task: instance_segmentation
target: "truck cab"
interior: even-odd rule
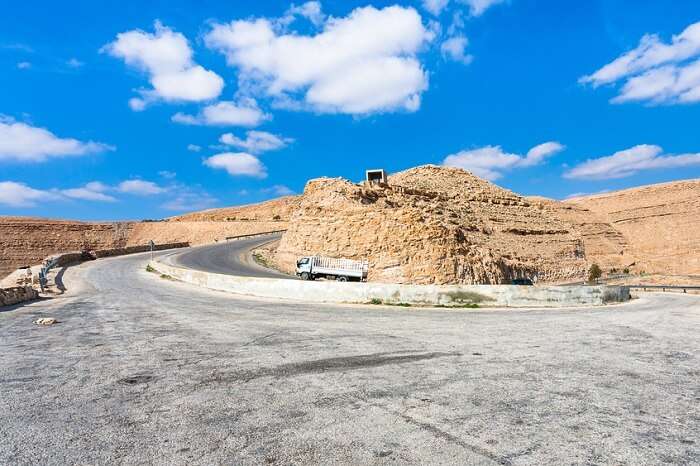
[[[308,280],[313,279],[311,273],[312,269],[311,262],[311,257],[302,257],[297,260],[295,273],[304,280]]]

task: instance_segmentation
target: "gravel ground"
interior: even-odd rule
[[[436,310],[269,302],[202,290],[145,272],[147,254],[98,261],[68,269],[63,278],[69,291],[61,297],[0,312],[0,464],[625,464],[700,464],[700,297],[677,294],[647,294],[631,303],[605,308],[570,310]],[[35,326],[32,320],[50,315],[60,322],[50,327]]]

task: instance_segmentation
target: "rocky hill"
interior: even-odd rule
[[[585,254],[585,239],[577,222],[562,214],[560,206],[546,202],[533,202],[472,175],[465,170],[427,165],[390,176],[388,185],[355,185],[346,180],[322,178],[309,182],[278,248],[277,263],[284,269],[292,269],[297,256],[314,254],[369,259],[371,266],[369,279],[373,281],[404,283],[504,283],[516,277],[531,277],[545,282],[583,278],[588,265]]]
[[[688,274],[700,274],[700,180],[683,181],[653,185],[567,200],[565,204],[585,209],[597,215],[622,234],[629,246],[634,271],[677,275]]]

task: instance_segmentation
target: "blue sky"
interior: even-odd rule
[[[394,172],[425,163],[459,165],[516,192],[556,198],[700,176],[700,6],[700,2],[635,0],[564,2],[557,0],[436,0],[396,2],[373,1],[277,2],[192,1],[106,2],[82,1],[24,1],[8,5],[0,21],[0,215],[26,215],[100,220],[160,218],[191,210],[250,203],[293,192],[301,193],[307,179],[323,176],[360,180],[366,168],[382,167]]]

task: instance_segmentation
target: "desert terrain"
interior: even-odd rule
[[[585,279],[588,268],[595,262],[607,273],[628,269],[633,274],[654,274],[655,281],[694,282],[700,274],[700,180],[680,181],[561,201],[537,197],[523,197],[460,169],[425,165],[394,174],[386,185],[355,184],[337,177],[310,180],[301,196],[288,196],[257,204],[194,212],[154,222],[89,222],[0,216],[0,275],[4,276],[20,266],[38,263],[46,256],[60,252],[114,248],[146,244],[150,239],[158,243],[187,242],[194,246],[223,240],[231,236],[287,229],[279,243],[265,250],[270,262],[283,271],[291,271],[298,256],[317,254],[353,258],[367,258],[371,264],[369,280],[380,282],[428,284],[449,284],[508,283],[512,278],[527,277],[542,283],[560,283]]]

